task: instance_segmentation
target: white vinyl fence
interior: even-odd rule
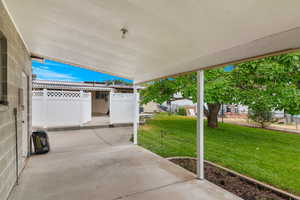
[[[110,93],[110,123],[112,124],[116,124],[133,123],[133,122],[135,115],[135,102],[139,100],[139,93],[137,97],[134,94],[130,93]]]
[[[91,120],[91,93],[78,92],[74,91],[60,91],[48,90],[44,89],[43,91],[32,91],[32,124],[34,127],[69,126],[74,126],[81,125]]]

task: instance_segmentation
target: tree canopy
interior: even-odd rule
[[[221,104],[232,104],[239,103],[247,106],[251,109],[264,111],[283,110],[291,114],[300,114],[300,92],[299,88],[300,72],[300,53],[292,53],[283,55],[270,57],[253,61],[241,63],[236,65],[233,70],[225,72],[223,68],[205,70],[205,102],[207,106],[205,108],[205,115],[207,116],[209,126],[213,127],[217,127],[217,117]],[[146,89],[141,92],[142,99],[142,103],[147,103],[151,101],[161,103],[172,100],[175,93],[181,93],[184,98],[190,99],[196,102],[197,88],[197,77],[195,72],[189,74],[171,78],[158,80],[150,83]]]
[[[235,85],[238,101],[243,104],[248,106],[250,109],[271,111],[272,110],[284,110],[290,114],[300,114],[300,91],[298,87],[298,82],[300,79],[300,56],[298,52],[294,54],[287,54],[279,56],[270,57],[249,62],[242,63],[236,66],[236,68],[231,72],[232,80]]]

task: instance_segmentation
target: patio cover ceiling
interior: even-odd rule
[[[141,82],[172,75],[230,63],[268,54],[298,49],[300,45],[300,0],[294,0],[285,1],[279,0],[228,0],[224,1],[214,0],[78,0],[3,0],[21,35],[29,50],[32,54],[55,60],[62,61],[98,71],[123,76]],[[128,29],[128,33],[123,39],[120,29],[124,28]]]

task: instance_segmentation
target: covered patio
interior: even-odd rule
[[[15,26],[31,58],[42,61],[46,59],[67,63],[75,66],[124,77],[133,80],[135,87],[134,123],[132,132],[134,145],[130,144],[115,145],[110,139],[98,141],[98,136],[104,133],[88,133],[79,141],[80,133],[71,138],[81,146],[81,142],[88,142],[81,148],[60,149],[54,146],[50,155],[33,157],[29,162],[13,198],[18,199],[59,199],[139,199],[166,199],[174,195],[173,199],[239,199],[205,180],[203,169],[204,153],[203,109],[204,101],[204,70],[211,68],[298,50],[300,46],[300,14],[299,9],[300,1],[293,0],[289,2],[269,0],[249,0],[245,1],[233,0],[220,2],[215,0],[190,1],[171,0],[145,1],[135,0],[117,1],[105,0],[101,1],[91,0],[82,1],[78,0],[26,0],[2,0],[4,6]],[[198,164],[196,176],[137,146],[138,142],[138,111],[139,103],[137,85],[149,81],[190,72],[198,71],[197,134],[197,146]],[[60,140],[53,139],[53,143],[67,140],[62,139],[66,133],[52,135]],[[109,137],[115,137],[108,133]]]
[[[57,132],[49,132],[52,148],[50,153],[46,155],[34,156],[30,159],[21,177],[19,186],[16,187],[9,200],[80,200],[84,199],[95,200],[101,199],[106,200],[114,200],[119,199],[132,200],[137,199],[150,200],[154,199],[161,200],[169,199],[180,200],[184,199],[193,200],[199,199],[212,200],[240,200],[238,198],[215,185],[206,181],[197,181],[196,176],[182,168],[140,147],[132,144],[130,139],[132,128],[112,128]]]

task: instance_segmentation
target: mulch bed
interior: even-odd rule
[[[297,199],[278,192],[264,186],[256,183],[243,177],[221,168],[207,162],[205,162],[205,179],[213,183],[234,194],[246,200],[297,200]],[[196,174],[196,158],[188,158],[169,158],[170,161]]]

